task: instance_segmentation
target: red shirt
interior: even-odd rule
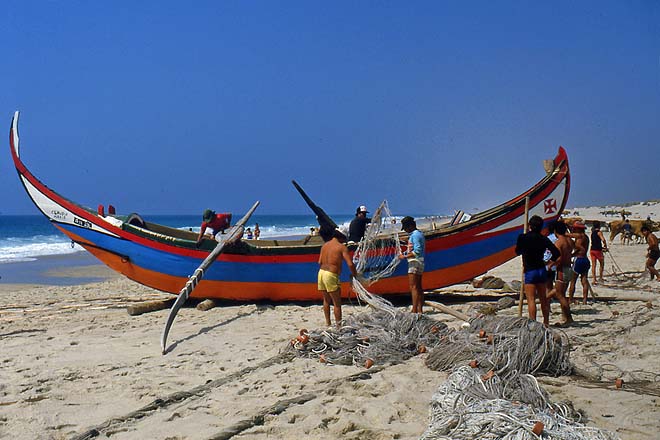
[[[211,228],[215,234],[230,227],[230,225],[232,214],[230,213],[219,213],[209,222],[202,222],[201,227],[201,232],[203,235],[207,228]]]

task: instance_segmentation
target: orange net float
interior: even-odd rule
[[[368,358],[367,358],[364,364],[364,367],[367,369],[371,368],[373,366],[374,362],[372,359]]]
[[[301,336],[305,334],[308,334],[308,330],[304,328],[303,328],[299,330],[299,335]]]
[[[481,329],[478,334],[479,338],[485,338],[487,334],[485,330]]]
[[[477,368],[479,366],[479,362],[476,360],[472,360],[471,362],[470,360],[469,366],[472,368]]]
[[[619,311],[615,310],[613,311],[612,312],[612,316],[617,317],[615,316],[619,316]]]
[[[539,437],[544,430],[544,425],[542,422],[538,421],[533,425],[532,432]]]
[[[487,373],[482,376],[482,380],[485,381],[487,381],[494,377],[495,374],[493,370],[489,370]]]
[[[431,333],[435,334],[439,332],[439,330],[437,326],[432,326],[430,330],[431,332]]]
[[[488,344],[493,344],[494,340],[493,335],[488,335],[486,342]]]
[[[324,355],[322,353],[319,357],[320,364],[321,363],[327,363],[327,361]]]
[[[309,336],[306,334],[300,334],[296,339],[303,344],[306,344],[309,340]]]
[[[617,378],[615,381],[615,386],[617,389],[621,389],[624,383],[624,382],[622,378]]]
[[[418,352],[419,354],[426,353],[427,351],[427,349],[425,345],[421,344],[418,348]]]

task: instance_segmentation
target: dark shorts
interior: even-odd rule
[[[524,275],[524,284],[545,284],[547,280],[547,271],[545,268],[533,269],[535,270],[526,271]]]
[[[572,268],[574,272],[580,275],[585,275],[587,274],[589,270],[591,265],[588,258],[584,257],[579,257],[575,259],[575,260]]]
[[[654,249],[649,251],[649,256],[647,257],[655,262],[660,258],[660,250],[656,250]]]

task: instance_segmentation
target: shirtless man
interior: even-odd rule
[[[327,326],[331,326],[330,311],[330,302],[333,302],[335,322],[338,328],[342,320],[341,299],[341,285],[339,277],[341,273],[342,265],[342,259],[346,262],[353,276],[357,275],[356,269],[347,248],[344,244],[346,241],[346,236],[337,229],[334,232],[333,237],[322,246],[318,262],[320,266],[318,274],[318,290],[323,294],[323,309]]]
[[[658,243],[658,239],[650,230],[648,226],[644,225],[641,229],[641,231],[644,236],[646,240],[648,245],[648,249],[646,263],[646,268],[650,271],[652,281],[653,280],[654,275],[659,282],[660,280],[660,274],[656,268],[654,267],[657,261],[660,257],[660,251]]]
[[[588,293],[590,287],[588,277],[588,273],[591,265],[587,256],[587,251],[589,247],[589,239],[585,232],[586,226],[580,222],[575,222],[572,227],[576,231],[573,233],[567,236],[575,239],[575,248],[573,252],[575,259],[572,268],[574,273],[569,288],[569,298],[572,303],[573,301],[577,278],[579,277],[583,288],[583,304],[587,304]]]
[[[571,258],[574,248],[574,244],[572,239],[566,236],[567,228],[565,222],[557,222],[555,225],[555,234],[557,238],[555,245],[561,254],[557,262],[557,280],[554,288],[548,293],[547,298],[556,297],[559,302],[564,320],[560,325],[568,325],[573,322],[569,302],[565,295],[566,289],[573,276],[573,272],[571,266]]]

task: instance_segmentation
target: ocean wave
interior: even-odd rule
[[[0,241],[0,263],[7,263],[33,261],[38,257],[43,256],[60,255],[76,253],[85,250],[78,245],[71,246],[71,241],[66,241],[60,236],[35,236],[28,239],[8,238]]]

